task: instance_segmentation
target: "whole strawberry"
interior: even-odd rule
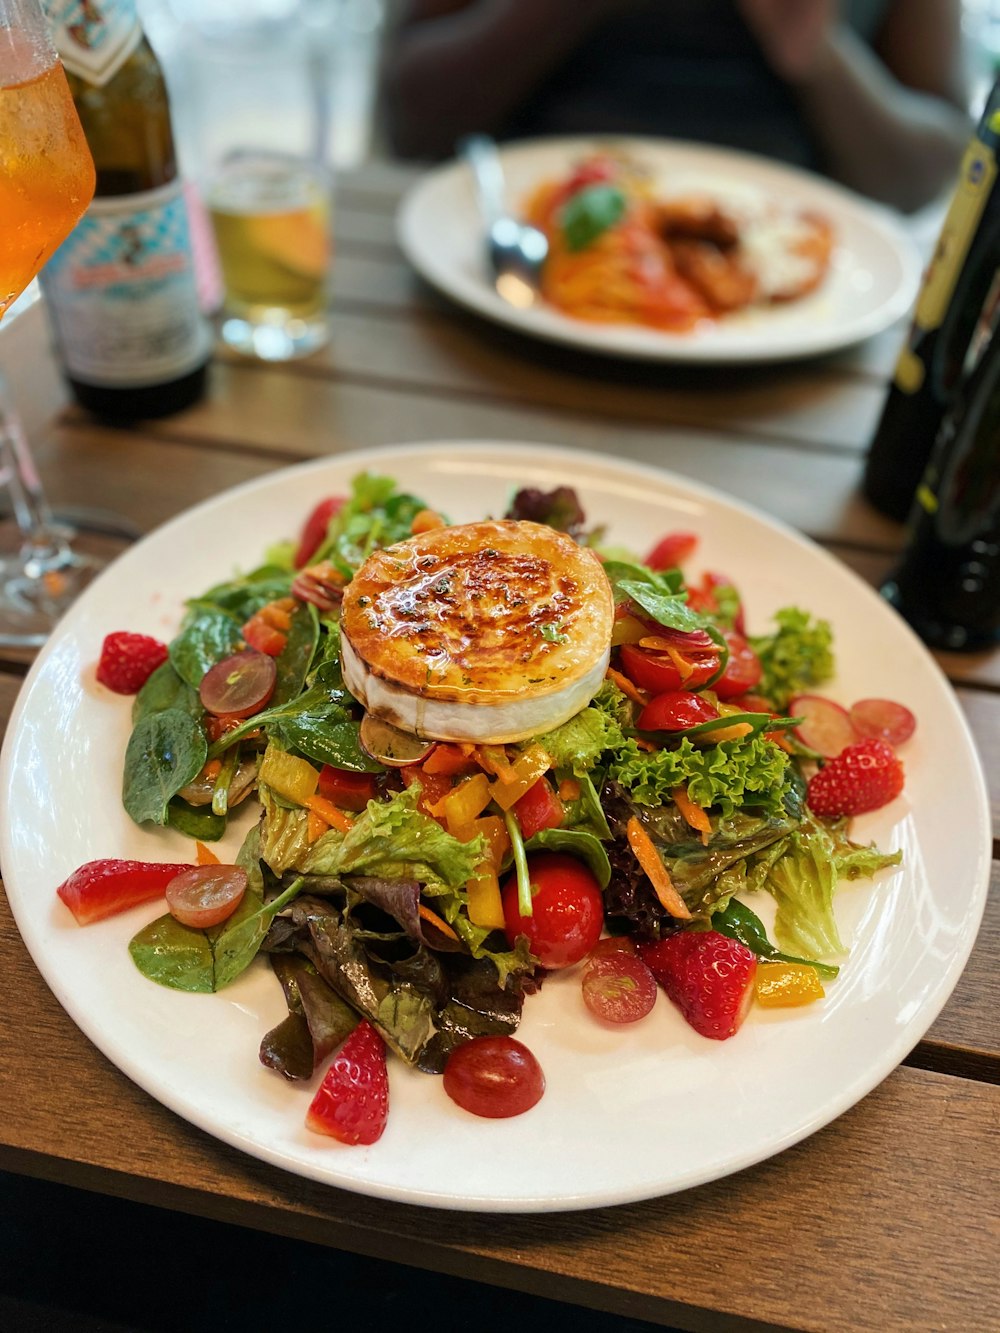
[[[807,793],[807,804],[814,813],[821,816],[850,816],[877,809],[894,799],[902,792],[904,784],[904,768],[894,750],[882,739],[870,738],[848,746],[821,768],[810,780]]]
[[[752,1002],[758,959],[747,946],[716,931],[683,930],[656,942],[640,944],[639,953],[669,997],[681,1010],[688,1022],[703,1036],[721,1040],[733,1036],[742,1023]]]
[[[388,1112],[388,1083],[384,1042],[367,1020],[362,1020],[344,1042],[329,1068],[307,1112],[306,1127],[315,1132],[335,1137],[345,1144],[372,1144],[380,1138],[385,1128]]]
[[[168,650],[164,644],[150,636],[124,631],[107,634],[104,640],[96,672],[97,680],[114,692],[127,695],[138,693],[154,670],[167,660]]]

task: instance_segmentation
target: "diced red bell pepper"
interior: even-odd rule
[[[71,874],[57,890],[57,894],[73,914],[79,925],[85,925],[105,918],[147,901],[163,896],[167,885],[178,874],[192,868],[191,864],[148,863],[117,859],[103,859],[86,863]]]
[[[250,647],[271,657],[279,657],[287,643],[287,635],[267,621],[260,613],[255,613],[243,626],[241,632],[245,641]]]
[[[519,822],[523,838],[527,840],[543,829],[561,827],[565,817],[565,809],[562,802],[544,775],[535,782],[513,807]]]
[[[425,772],[421,764],[410,764],[399,769],[399,774],[406,788],[420,782],[422,789],[420,804],[425,813],[429,813],[428,807],[432,807],[452,790],[453,784],[450,776]],[[444,827],[443,820],[438,820]]]
[[[362,811],[376,794],[376,776],[370,773],[343,770],[328,764],[321,769],[317,789],[318,794],[341,809],[353,811]]]

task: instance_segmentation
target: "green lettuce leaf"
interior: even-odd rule
[[[582,775],[597,765],[605,751],[621,747],[625,740],[621,726],[611,714],[597,707],[588,706],[560,726],[536,739],[552,760],[553,768],[571,770],[575,774]]]
[[[758,734],[698,749],[685,737],[676,749],[647,752],[640,749],[634,740],[628,739],[609,765],[609,776],[623,786],[638,804],[659,807],[669,801],[673,790],[686,785],[690,799],[704,809],[715,808],[726,818],[744,804],[767,813],[779,814],[784,810],[789,756],[772,742]]]
[[[810,614],[793,606],[778,611],[774,617],[778,629],[770,635],[751,637],[750,643],[761,659],[763,673],[756,691],[771,701],[780,712],[786,710],[789,702],[795,695],[809,691],[829,680],[833,674],[832,631],[829,622],[822,620],[813,621]]]

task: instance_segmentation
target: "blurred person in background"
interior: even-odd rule
[[[403,157],[437,158],[449,155],[460,135],[479,130],[504,139],[553,134],[646,134],[708,142],[755,152],[822,172],[873,198],[909,211],[926,203],[952,182],[969,130],[959,0],[580,0],[403,0],[400,14],[387,42],[383,74],[383,112],[391,146]]]

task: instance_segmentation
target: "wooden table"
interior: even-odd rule
[[[292,1177],[228,1149],[149,1099],[91,1047],[51,996],[23,947],[4,901],[0,923],[0,952],[5,998],[0,1017],[0,1168],[686,1329],[994,1329],[1000,1324],[998,1131],[1000,1123],[1000,861],[995,859],[991,900],[976,949],[954,995],[924,1040],[870,1096],[822,1132],[757,1168],[680,1195],[615,1209],[528,1217],[437,1214],[345,1193]],[[805,531],[874,583],[900,548],[901,529],[875,515],[856,494],[862,457],[877,418],[901,332],[898,328],[840,356],[808,364],[738,371],[684,370],[612,364],[517,339],[450,308],[412,277],[393,243],[393,216],[407,173],[372,165],[340,184],[336,307],[332,345],[314,360],[273,368],[220,356],[207,401],[183,415],[131,431],[108,430],[67,407],[34,310],[0,343],[33,426],[36,454],[56,507],[98,503],[149,529],[206,496],[294,461],[360,446],[419,439],[490,438],[566,443],[656,464],[726,490]],[[996,817],[1000,811],[1000,654],[940,656],[979,741]],[[25,666],[0,661],[0,716],[8,717]]]

